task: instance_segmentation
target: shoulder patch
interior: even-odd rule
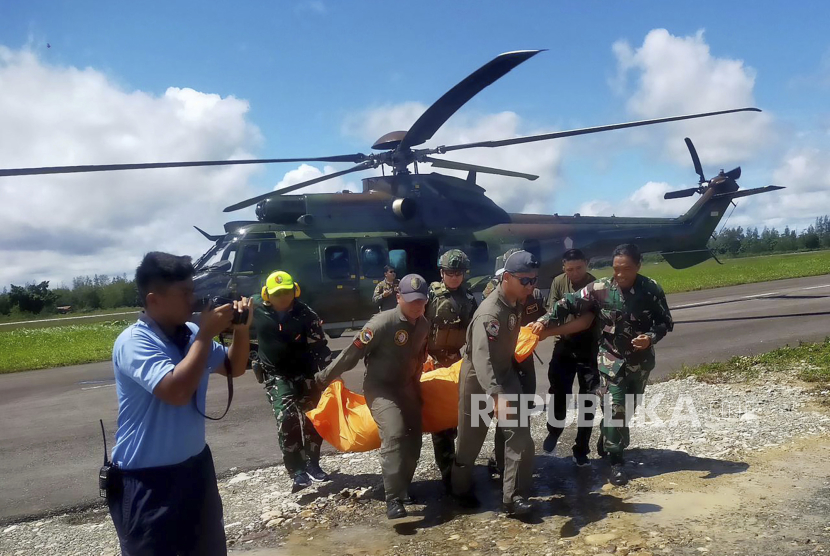
[[[532,314],[538,310],[538,303],[533,303],[526,308],[526,313],[528,314]]]
[[[373,338],[374,334],[371,328],[365,327],[359,332],[353,343],[357,348],[363,349],[366,345],[370,343]]]
[[[484,327],[487,334],[492,340],[499,336],[500,324],[497,319],[492,319],[484,322]]]

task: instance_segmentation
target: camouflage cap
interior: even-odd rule
[[[438,262],[438,266],[440,269],[453,270],[468,270],[470,266],[470,262],[468,256],[462,251],[458,249],[451,249],[440,255]]]

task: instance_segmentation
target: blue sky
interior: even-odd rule
[[[256,130],[240,141],[246,153],[258,156],[306,156],[368,151],[373,139],[385,130],[377,124],[365,124],[374,116],[403,126],[418,113],[407,101],[427,106],[450,87],[500,52],[529,48],[548,48],[476,97],[448,123],[450,141],[473,130],[494,134],[491,138],[685,113],[687,107],[709,110],[736,107],[747,97],[766,112],[750,132],[735,132],[755,116],[741,115],[709,120],[711,138],[705,128],[676,126],[642,133],[616,132],[600,137],[561,140],[554,150],[525,151],[521,159],[503,158],[498,162],[520,172],[538,156],[551,159],[529,170],[550,169],[552,175],[531,206],[520,206],[496,184],[487,189],[512,209],[542,212],[607,212],[609,207],[630,204],[630,214],[678,215],[689,204],[657,205],[655,192],[692,185],[697,180],[681,138],[692,129],[707,175],[740,163],[744,169],[743,187],[762,186],[784,177],[812,181],[827,179],[826,166],[816,171],[811,163],[827,159],[830,79],[830,3],[619,2],[541,3],[530,8],[507,2],[323,2],[145,2],[128,4],[67,1],[5,3],[0,21],[0,45],[14,55],[27,51],[44,72],[86,67],[126,96],[140,90],[158,100],[172,87],[248,101],[239,118]],[[79,148],[73,163],[142,162],[151,155],[229,156],[230,151],[208,146],[200,150],[122,151],[115,154],[80,147],[88,136],[66,127],[64,144],[55,141],[55,124],[43,129],[44,144],[30,147],[25,157],[0,151],[0,167],[63,164],[68,150]],[[280,165],[240,175],[246,182],[243,189],[216,192],[204,210],[217,212],[205,225],[217,226],[223,219],[218,213],[239,194],[268,191],[298,166]],[[771,202],[749,204],[739,223],[802,225],[830,208],[809,203],[811,214],[794,198],[790,215],[770,210]],[[660,71],[682,71],[683,63],[667,64],[657,58],[676,49],[679,57],[692,42],[709,54],[694,70],[702,73],[679,92],[664,92],[659,83],[673,82]],[[710,88],[721,82],[704,73],[723,61],[725,79],[736,78],[734,88],[701,103],[695,87]],[[84,105],[67,101],[76,118]],[[648,182],[666,184],[652,190],[638,191]],[[626,47],[634,56],[623,72]],[[703,153],[707,136],[712,144],[709,158]],[[507,112],[516,117],[508,122],[495,116]],[[15,275],[39,270],[22,265]],[[155,128],[143,140],[166,132]],[[808,193],[819,194],[818,185],[809,185]],[[642,83],[656,79],[653,90]],[[122,182],[109,177],[112,188]]]

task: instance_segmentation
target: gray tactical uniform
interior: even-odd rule
[[[324,370],[316,375],[317,383],[326,385],[355,366],[363,358],[366,369],[363,385],[365,398],[379,429],[381,444],[380,453],[386,500],[405,499],[419,459],[422,440],[420,378],[425,360],[429,324],[423,316],[412,325],[405,317],[399,307],[376,314],[355,337],[354,341]]]
[[[452,489],[457,496],[471,493],[473,467],[489,428],[479,419],[472,421],[473,408],[480,405],[472,399],[473,395],[490,394],[512,394],[517,396],[522,393],[522,386],[514,362],[514,355],[521,324],[523,305],[511,306],[504,296],[501,284],[493,293],[482,301],[467,331],[467,339],[459,381],[459,427],[456,460],[452,470]],[[528,496],[532,479],[534,446],[528,425],[523,427],[517,424],[501,426],[505,440],[505,468],[503,484],[503,501],[508,504],[517,496]],[[518,421],[518,413],[514,414],[511,418]]]

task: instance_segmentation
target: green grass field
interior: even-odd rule
[[[719,383],[751,379],[766,371],[786,371],[798,368],[798,378],[807,382],[830,383],[830,337],[821,342],[801,344],[795,347],[786,346],[760,355],[748,357],[734,357],[728,361],[704,364],[693,367],[685,367],[673,375],[672,378],[682,378],[693,376],[708,382]]]
[[[8,324],[15,323],[67,319],[76,319],[80,317],[93,317],[106,316],[114,314],[140,311],[140,308],[134,307],[118,307],[120,308],[93,310],[95,311],[81,311],[64,314],[50,314],[36,315],[28,314],[0,315],[0,324]]]
[[[784,279],[830,274],[830,250],[813,252],[730,259],[723,260],[723,266],[712,260],[684,270],[674,270],[665,262],[644,264],[641,273],[659,282],[666,293],[676,293]],[[611,276],[611,268],[602,268],[591,272],[598,277]]]
[[[111,358],[113,344],[117,337],[128,325],[128,321],[112,321],[112,322],[30,329],[26,328],[0,333],[0,374],[27,370],[49,368],[102,361]]]

